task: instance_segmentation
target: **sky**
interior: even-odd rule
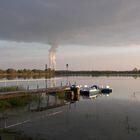
[[[136,67],[140,70],[140,26],[140,0],[11,0],[0,0],[0,69],[14,68],[19,69],[27,68],[32,69],[45,69],[45,64],[49,64],[49,52],[54,46],[56,53],[56,69],[66,69],[66,65],[68,62],[70,70],[131,70]]]

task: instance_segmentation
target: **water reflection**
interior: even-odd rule
[[[28,116],[32,116],[34,118],[33,114],[29,112],[38,112],[59,107],[64,106],[68,104],[74,103],[80,99],[79,94],[73,94],[73,92],[72,92],[68,91],[70,92],[53,93],[49,93],[51,94],[46,93],[31,95],[33,96],[31,101],[26,107],[17,109],[19,108],[14,109],[14,113],[13,110],[7,110],[3,112],[0,112],[0,128],[7,128],[14,127],[14,126],[23,124],[28,122],[29,120],[30,122],[30,117],[25,116],[24,113],[30,115]],[[21,113],[23,118],[20,118],[19,115],[21,115]]]
[[[125,121],[125,127],[128,134],[131,134],[129,133],[134,132],[138,130],[138,128],[130,125],[130,120],[128,116],[126,116]]]
[[[102,96],[110,97],[109,96],[111,95],[109,94],[113,94],[111,92],[109,93],[98,93],[94,95],[96,96],[91,96],[83,95],[82,93],[81,98],[82,100],[86,99],[87,101],[87,99],[92,100],[93,100],[93,101]]]
[[[105,85],[109,84],[113,89],[113,93],[107,95],[103,95],[99,94],[96,98],[90,98],[86,96],[73,96],[73,93],[67,94],[54,93],[50,94],[43,93],[39,95],[27,106],[23,108],[15,109],[6,111],[0,114],[4,114],[2,119],[1,115],[0,123],[0,127],[5,127],[11,126],[4,133],[0,132],[2,140],[16,140],[14,139],[23,140],[72,140],[78,140],[76,139],[85,140],[85,139],[92,140],[132,140],[132,139],[136,140],[140,139],[140,101],[140,85],[139,87],[140,79],[138,78],[136,79],[125,77],[69,77],[71,83],[77,82],[75,83],[84,85],[86,84],[91,85],[95,84],[100,85]],[[12,127],[13,123],[16,125]],[[62,81],[64,79],[59,79]]]
[[[21,87],[25,89],[30,89],[45,88],[56,87],[60,86],[61,83],[59,78],[51,78],[49,79],[23,79],[7,80],[0,80],[0,87],[9,87],[14,86]],[[65,84],[64,82],[62,86],[66,85]]]
[[[66,98],[62,99],[58,94],[54,93],[50,94],[42,93],[43,94],[39,94],[37,99],[36,100],[36,101],[30,103],[30,107],[29,110],[32,111],[42,111],[48,109],[54,108],[65,105],[65,103],[66,103],[68,99]],[[64,96],[65,98],[65,95]]]
[[[89,99],[94,101],[96,99],[99,97],[104,96],[109,96],[109,94],[98,94],[96,95],[98,96],[90,98],[92,97],[82,95],[80,96],[79,92],[74,93],[73,91],[66,91],[68,92],[50,93],[51,94],[46,93],[36,94],[32,95],[32,99],[28,105],[26,107],[22,108],[18,108],[4,111],[5,112],[0,112],[0,129],[7,128],[9,128],[24,124],[25,123],[27,123],[31,121],[31,117],[32,119],[36,119],[36,116],[34,116],[33,112],[40,112],[44,111],[49,110],[67,105],[69,106],[69,109],[71,109],[71,105],[74,104],[76,107],[76,102],[80,100],[85,100]],[[21,115],[22,115],[22,117],[18,117]],[[44,113],[43,116],[44,118]],[[37,115],[36,113],[35,115]]]

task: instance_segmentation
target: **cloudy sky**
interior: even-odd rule
[[[56,69],[64,69],[67,62],[72,70],[81,70],[79,69],[88,70],[130,70],[136,67],[140,69],[140,20],[140,0],[0,0],[0,69],[6,69],[10,67],[19,69],[22,68],[35,68],[44,69],[44,65],[48,62],[49,53],[48,52],[52,45],[56,43],[57,49],[56,57],[57,59]]]

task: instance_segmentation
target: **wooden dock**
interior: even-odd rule
[[[16,91],[4,92],[0,92],[0,100],[9,99],[9,98],[18,97],[25,96],[29,96],[33,94],[46,93],[46,94],[51,93],[61,92],[70,91],[70,87],[68,86],[62,86],[60,87],[46,88],[33,89],[22,91]]]

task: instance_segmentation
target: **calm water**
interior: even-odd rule
[[[55,85],[60,85],[61,81],[65,84],[68,80],[71,83],[76,83],[80,85],[91,85],[95,84],[100,85],[109,85],[113,88],[113,92],[108,96],[103,95],[99,96],[95,99],[91,99],[87,98],[81,96],[79,101],[74,102],[70,102],[55,96],[55,95],[42,95],[42,101],[40,106],[45,107],[48,105],[48,107],[41,111],[36,110],[38,106],[38,102],[32,103],[28,106],[24,108],[20,109],[9,110],[0,115],[5,115],[7,116],[4,120],[1,116],[0,125],[2,128],[5,124],[8,127],[5,132],[1,132],[1,139],[4,140],[53,140],[109,140],[139,140],[140,138],[140,78],[136,79],[132,77],[67,77],[61,77],[59,78],[53,79]],[[39,84],[43,87],[45,85],[42,80]],[[31,85],[35,87],[36,83]],[[48,99],[50,100],[48,104]]]

